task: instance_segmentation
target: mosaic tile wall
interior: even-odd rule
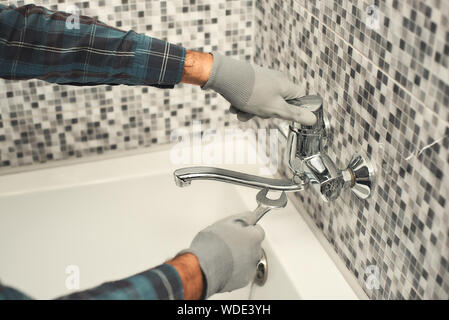
[[[377,187],[370,201],[360,201],[348,191],[334,203],[324,203],[310,191],[299,194],[298,199],[371,299],[449,299],[449,69],[449,1],[385,0],[306,0],[255,0],[255,63],[285,71],[296,82],[303,85],[305,93],[319,93],[324,99],[326,112],[331,124],[333,139],[328,153],[342,169],[349,162],[351,155],[357,152],[364,154],[371,160],[377,172]],[[371,265],[377,266],[379,273],[379,288],[369,289],[366,282],[370,274],[366,268]],[[257,121],[259,127],[276,126],[278,121]]]
[[[227,112],[228,104],[214,93],[203,91],[197,87],[181,84],[174,90],[163,90],[151,87],[102,86],[90,87],[61,86],[37,80],[23,81],[5,81],[0,79],[0,174],[10,168],[64,159],[82,157],[148,147],[152,145],[169,143],[172,128],[190,127],[193,120],[202,120],[203,128],[235,125],[238,121]],[[253,13],[254,1],[240,0],[217,1],[213,0],[100,0],[86,1],[42,0],[32,2],[54,10],[66,11],[72,5],[77,5],[83,15],[96,16],[99,20],[125,30],[129,29],[178,44],[190,49],[205,51],[216,50],[248,61],[252,57]],[[8,1],[0,0],[1,4],[25,5],[30,1]]]

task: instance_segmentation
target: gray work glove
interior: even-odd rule
[[[248,212],[246,213],[234,215],[221,220],[215,223],[201,231],[196,235],[188,249],[181,251],[178,255],[186,253],[192,253],[198,258],[205,280],[205,287],[203,298],[206,298],[216,293],[231,291],[246,286],[255,276],[257,265],[262,256],[261,242],[263,241],[265,234],[263,229],[258,225],[252,225],[251,222],[254,222],[254,212]]]
[[[269,118],[274,117],[297,122],[306,125],[312,125],[316,122],[316,118],[314,114],[308,110],[302,109],[291,105],[285,101],[288,100],[298,98],[304,95],[303,90],[288,79],[283,73],[258,66],[254,66],[246,62],[230,58],[215,52],[213,53],[214,59],[213,66],[208,80],[202,89],[212,89],[220,94],[231,103],[230,111],[237,114],[238,119],[242,121],[247,121],[255,115],[264,118]]]

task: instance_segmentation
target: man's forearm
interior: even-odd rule
[[[191,84],[202,86],[208,81],[210,73],[212,69],[213,61],[213,56],[212,54],[187,50],[186,53],[183,72],[181,82]]]
[[[200,266],[199,262],[196,256],[190,253],[186,253],[179,256],[165,263],[172,265],[176,270],[180,276],[183,287],[185,300],[196,300],[202,298],[203,288],[204,284],[203,281],[203,277]]]
[[[106,25],[93,18],[83,16],[76,37],[61,22],[71,17],[69,13],[55,12],[39,6],[29,5],[16,8],[0,5],[0,55],[2,55],[0,78],[17,80],[36,78],[61,84],[95,85],[100,84],[152,85],[160,87],[172,87],[179,82],[203,86],[208,81],[214,59],[212,54],[193,51],[153,38],[137,34],[132,31],[126,32]],[[95,28],[95,40],[85,44],[90,38],[91,28]],[[26,38],[19,41],[21,31],[26,29]],[[59,37],[45,37],[50,32],[59,33]],[[40,37],[33,36],[38,32],[45,35]],[[51,60],[46,56],[52,51]],[[34,68],[28,68],[31,62]]]
[[[80,16],[79,25],[75,27],[67,23],[73,15],[69,13],[52,11],[43,7],[30,4],[19,7],[0,5],[0,74],[0,78],[15,80],[31,79],[35,78],[60,84],[87,85],[96,85],[103,84],[148,85],[164,88],[172,88],[180,81],[183,70],[185,50],[183,47],[131,31],[124,31],[105,24],[92,17]]]

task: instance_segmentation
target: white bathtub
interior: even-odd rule
[[[172,172],[181,165],[171,165],[168,149],[121,157],[68,165],[0,176],[0,279],[4,284],[16,287],[35,298],[48,299],[75,291],[66,287],[66,268],[71,265],[79,267],[80,291],[104,282],[129,276],[161,263],[186,247],[197,232],[206,226],[227,215],[254,209],[257,190],[211,181],[194,181],[190,187],[180,188],[175,185]],[[267,234],[263,245],[267,254],[269,271],[267,283],[261,287],[254,285],[229,293],[213,296],[222,299],[357,299],[358,297],[296,209],[290,202],[285,209],[269,213],[260,221]],[[253,173],[259,172],[256,165],[228,165],[221,167]]]

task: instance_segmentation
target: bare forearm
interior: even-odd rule
[[[186,83],[191,84],[202,86],[208,81],[210,73],[212,69],[213,61],[213,56],[212,54],[187,50],[185,60],[183,74],[181,80],[182,83]]]
[[[190,253],[186,253],[175,258],[165,263],[172,265],[177,271],[181,279],[184,291],[184,300],[197,300],[202,297],[203,287],[203,277],[200,266],[199,262],[196,256]]]

